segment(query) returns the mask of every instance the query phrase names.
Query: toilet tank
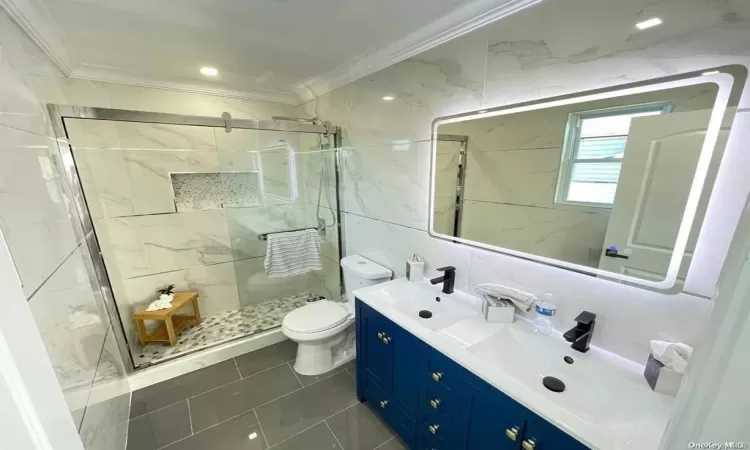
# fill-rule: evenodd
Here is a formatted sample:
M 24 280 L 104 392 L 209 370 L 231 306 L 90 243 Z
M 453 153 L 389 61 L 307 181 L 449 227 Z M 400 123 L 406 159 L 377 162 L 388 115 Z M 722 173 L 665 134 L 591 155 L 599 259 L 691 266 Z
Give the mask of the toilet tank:
M 343 270 L 347 299 L 349 302 L 353 302 L 354 298 L 352 292 L 357 289 L 384 282 L 390 280 L 392 274 L 391 270 L 363 257 L 359 255 L 350 255 L 341 259 L 341 266 Z

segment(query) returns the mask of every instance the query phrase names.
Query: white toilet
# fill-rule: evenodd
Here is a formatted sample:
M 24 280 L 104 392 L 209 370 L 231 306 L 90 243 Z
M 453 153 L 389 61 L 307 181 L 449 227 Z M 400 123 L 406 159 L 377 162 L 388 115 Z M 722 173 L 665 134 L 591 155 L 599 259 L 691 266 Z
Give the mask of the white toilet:
M 328 300 L 322 300 L 308 304 L 289 313 L 283 318 L 282 331 L 285 336 L 299 344 L 294 368 L 299 374 L 312 376 L 325 373 L 353 359 L 355 355 L 354 316 L 354 298 L 351 292 L 356 289 L 388 281 L 392 275 L 391 270 L 358 255 L 350 255 L 341 260 L 344 276 L 344 281 L 347 291 L 346 302 L 335 302 Z

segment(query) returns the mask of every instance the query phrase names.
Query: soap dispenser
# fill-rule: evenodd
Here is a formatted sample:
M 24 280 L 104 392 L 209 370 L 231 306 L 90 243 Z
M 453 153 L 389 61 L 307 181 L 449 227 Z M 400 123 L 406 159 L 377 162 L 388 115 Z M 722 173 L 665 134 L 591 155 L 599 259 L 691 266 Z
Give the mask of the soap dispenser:
M 424 274 L 424 269 L 425 265 L 424 260 L 421 256 L 416 253 L 414 253 L 411 259 L 406 261 L 406 275 L 407 279 L 411 282 L 419 282 L 423 280 Z

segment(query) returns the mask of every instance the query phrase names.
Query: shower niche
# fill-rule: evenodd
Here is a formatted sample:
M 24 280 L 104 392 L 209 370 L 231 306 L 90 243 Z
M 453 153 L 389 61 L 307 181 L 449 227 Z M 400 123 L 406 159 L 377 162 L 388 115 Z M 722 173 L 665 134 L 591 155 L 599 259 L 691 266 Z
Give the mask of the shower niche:
M 260 206 L 261 202 L 259 187 L 258 171 L 250 172 L 184 173 L 170 173 L 175 206 L 177 212 L 187 212 L 191 211 Z

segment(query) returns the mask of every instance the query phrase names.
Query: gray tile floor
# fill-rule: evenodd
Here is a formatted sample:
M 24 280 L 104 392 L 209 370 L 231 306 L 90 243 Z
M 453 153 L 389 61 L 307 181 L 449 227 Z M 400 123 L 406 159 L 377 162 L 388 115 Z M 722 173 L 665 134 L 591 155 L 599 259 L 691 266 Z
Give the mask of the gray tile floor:
M 372 412 L 369 405 L 359 403 L 356 396 L 354 363 L 348 364 L 327 374 L 315 377 L 306 377 L 295 373 L 292 367 L 296 349 L 295 342 L 287 341 L 133 392 L 127 450 L 201 450 L 206 449 L 229 450 L 257 450 L 271 448 L 281 450 L 402 450 L 406 448 L 387 425 Z

